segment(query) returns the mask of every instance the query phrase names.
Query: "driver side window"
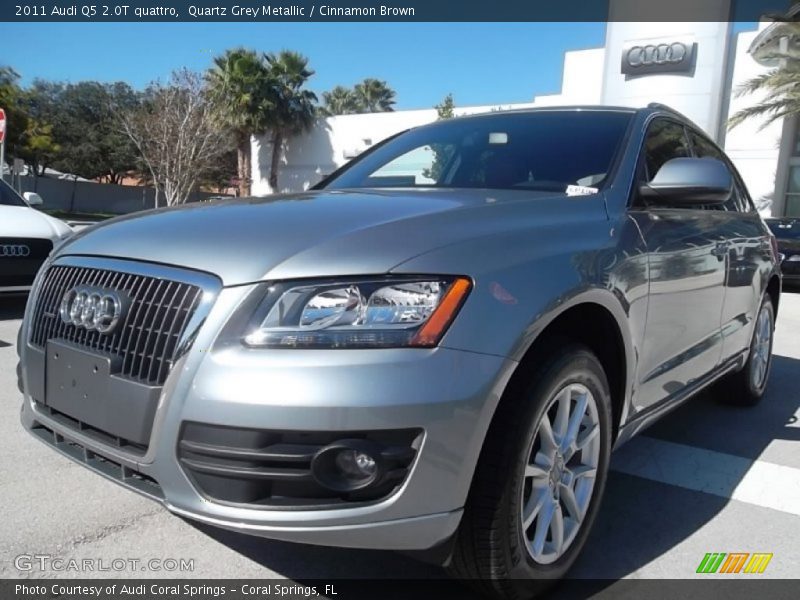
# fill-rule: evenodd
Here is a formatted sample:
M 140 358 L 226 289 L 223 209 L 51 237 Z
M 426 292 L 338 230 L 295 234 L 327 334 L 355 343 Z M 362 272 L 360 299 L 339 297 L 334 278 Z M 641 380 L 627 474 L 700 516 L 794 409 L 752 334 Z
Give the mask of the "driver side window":
M 656 119 L 651 124 L 648 130 L 644 145 L 645 182 L 650 182 L 664 163 L 675 158 L 691 157 L 690 147 L 686 136 L 684 127 L 676 122 L 665 119 Z
M 693 147 L 694 155 L 703 158 L 712 158 L 722 162 L 731 169 L 730 162 L 726 156 L 712 143 L 695 131 L 690 131 L 689 135 Z M 736 177 L 733 177 L 734 183 L 733 191 L 729 200 L 721 205 L 709 207 L 711 209 L 733 212 L 749 212 L 749 203 L 745 192 L 740 186 L 740 184 Z

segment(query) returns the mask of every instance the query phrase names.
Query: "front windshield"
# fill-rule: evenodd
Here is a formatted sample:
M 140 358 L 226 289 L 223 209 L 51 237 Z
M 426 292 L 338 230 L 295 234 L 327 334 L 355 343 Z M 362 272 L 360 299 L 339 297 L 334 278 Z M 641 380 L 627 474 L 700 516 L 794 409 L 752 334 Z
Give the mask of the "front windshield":
M 5 182 L 0 179 L 0 205 L 13 206 L 27 206 L 23 199 Z
M 486 188 L 561 192 L 592 193 L 606 182 L 632 116 L 630 112 L 565 110 L 536 112 L 500 113 L 442 121 L 404 133 L 384 144 L 334 176 L 323 186 L 327 189 L 378 187 Z

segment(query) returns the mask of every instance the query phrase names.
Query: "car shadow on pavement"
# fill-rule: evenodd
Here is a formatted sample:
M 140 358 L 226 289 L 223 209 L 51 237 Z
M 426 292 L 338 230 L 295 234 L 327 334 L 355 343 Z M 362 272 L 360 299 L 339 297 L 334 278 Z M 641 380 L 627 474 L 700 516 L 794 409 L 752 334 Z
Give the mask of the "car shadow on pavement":
M 423 580 L 426 592 L 433 592 L 440 599 L 479 600 L 483 598 L 457 582 L 450 580 L 441 567 L 420 562 L 396 552 L 325 547 L 271 540 L 215 528 L 201 523 L 186 521 L 195 528 L 231 549 L 262 565 L 279 576 L 303 585 L 317 585 L 321 582 L 335 584 L 337 580 L 368 580 L 379 585 L 348 593 L 346 597 L 367 600 L 373 600 L 375 591 L 379 591 L 381 600 L 405 600 L 410 597 L 408 587 L 392 585 L 393 580 Z
M 730 499 L 613 471 L 612 466 L 602 507 L 588 542 L 570 573 L 570 579 L 592 580 L 590 590 L 612 592 L 615 580 L 629 576 L 689 538 L 729 505 Z M 646 432 L 646 436 L 724 453 L 754 461 L 760 458 L 769 444 L 780 440 L 800 442 L 800 429 L 796 425 L 796 413 L 800 404 L 800 389 L 795 385 L 800 375 L 800 360 L 775 355 L 767 395 L 757 408 L 739 408 L 723 405 L 709 393 L 704 393 L 675 410 Z M 262 539 L 192 523 L 198 529 L 210 537 L 284 577 L 297 581 L 348 579 L 436 579 L 444 577 L 444 571 L 436 566 L 423 564 L 398 553 L 321 547 Z M 470 592 L 454 581 L 450 597 L 473 598 Z M 552 589 L 551 598 L 569 596 L 570 582 Z M 664 577 L 691 576 L 694 571 L 685 573 L 665 572 Z
M 617 579 L 628 576 L 685 541 L 713 519 L 732 501 L 728 498 L 613 471 L 614 459 L 612 455 L 612 467 L 600 513 L 585 548 L 571 572 L 571 577 L 593 579 Z M 770 459 L 762 456 L 772 442 L 800 442 L 800 434 L 796 414 L 800 405 L 800 388 L 796 384 L 800 376 L 800 360 L 774 355 L 767 394 L 759 406 L 751 408 L 733 407 L 721 403 L 708 391 L 680 407 L 645 432 L 645 436 L 731 455 L 753 461 Z M 689 577 L 694 574 L 695 563 L 687 573 L 664 573 L 663 577 Z M 699 563 L 702 554 L 686 558 Z M 731 491 L 739 481 L 731 482 Z
M 399 573 L 408 578 L 421 579 L 441 578 L 445 576 L 441 568 L 423 563 L 394 552 L 325 547 L 274 540 L 232 532 L 195 522 L 187 521 L 194 527 L 221 543 L 268 568 L 283 577 L 294 580 L 357 579 L 375 579 L 396 578 Z
M 19 320 L 23 318 L 25 308 L 27 299 L 27 295 L 9 295 L 7 296 L 0 296 L 0 322 L 7 321 Z M 15 327 L 13 335 L 9 338 L 8 334 L 4 334 L 0 339 L 0 349 L 15 346 L 17 341 L 16 338 L 17 331 Z

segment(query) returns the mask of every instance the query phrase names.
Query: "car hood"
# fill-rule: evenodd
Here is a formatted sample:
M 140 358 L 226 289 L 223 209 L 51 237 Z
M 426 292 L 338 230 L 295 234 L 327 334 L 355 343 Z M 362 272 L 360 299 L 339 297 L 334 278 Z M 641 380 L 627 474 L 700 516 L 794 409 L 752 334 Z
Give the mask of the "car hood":
M 26 206 L 14 206 L 0 205 L 0 237 L 37 238 L 57 240 L 71 234 L 72 230 L 66 223 Z
M 318 191 L 265 198 L 249 198 L 150 211 L 117 218 L 78 234 L 60 249 L 59 255 L 94 255 L 178 265 L 215 274 L 228 286 L 261 280 L 385 273 L 400 263 L 438 247 L 523 225 L 531 219 L 563 220 L 570 211 L 587 209 L 604 217 L 605 210 L 601 195 L 564 199 L 551 193 L 483 190 L 368 190 Z

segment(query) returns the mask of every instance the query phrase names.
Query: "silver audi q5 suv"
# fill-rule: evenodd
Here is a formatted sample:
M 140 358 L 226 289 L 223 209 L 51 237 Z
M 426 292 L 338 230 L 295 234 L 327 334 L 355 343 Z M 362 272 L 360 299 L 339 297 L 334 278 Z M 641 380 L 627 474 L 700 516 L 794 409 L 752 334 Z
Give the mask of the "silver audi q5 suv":
M 564 575 L 586 541 L 606 483 L 610 451 L 671 409 L 709 385 L 725 388 L 724 399 L 744 406 L 758 402 L 768 381 L 773 331 L 781 287 L 775 240 L 757 213 L 738 173 L 723 152 L 695 125 L 665 106 L 640 109 L 597 107 L 506 112 L 446 120 L 402 133 L 374 147 L 305 193 L 187 206 L 121 217 L 77 235 L 58 249 L 41 268 L 30 297 L 19 342 L 23 426 L 54 449 L 187 518 L 255 535 L 324 545 L 429 552 L 458 576 L 478 580 L 488 592 L 515 598 L 536 591 L 543 581 Z

